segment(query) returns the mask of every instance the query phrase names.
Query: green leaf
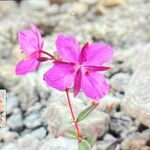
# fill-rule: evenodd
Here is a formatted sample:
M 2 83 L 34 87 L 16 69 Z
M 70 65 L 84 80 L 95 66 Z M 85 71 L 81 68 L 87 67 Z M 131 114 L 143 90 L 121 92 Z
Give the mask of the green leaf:
M 88 137 L 87 140 L 88 142 L 91 146 L 92 148 L 96 142 L 96 136 L 92 137 L 94 136 L 90 137 Z
M 69 131 L 64 131 L 63 136 L 70 138 L 76 139 L 77 137 L 77 135 L 75 131 L 73 130 L 67 130 Z
M 89 141 L 83 140 L 79 143 L 79 150 L 91 150 L 91 147 L 89 143 L 87 142 Z
M 82 120 L 88 116 L 98 105 L 99 104 L 95 104 L 93 105 L 92 105 L 88 107 L 84 110 L 78 115 L 77 120 L 78 122 Z
M 117 145 L 117 141 L 114 142 L 107 147 L 106 150 L 115 150 Z
M 71 123 L 64 123 L 58 131 L 57 133 L 57 137 L 60 136 L 69 137 L 67 138 L 72 138 L 76 139 L 77 135 L 76 137 L 76 132 Z

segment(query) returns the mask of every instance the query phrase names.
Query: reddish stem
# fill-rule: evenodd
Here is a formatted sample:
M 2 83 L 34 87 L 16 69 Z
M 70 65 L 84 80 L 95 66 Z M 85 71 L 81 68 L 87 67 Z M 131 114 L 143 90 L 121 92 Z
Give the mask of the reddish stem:
M 81 137 L 80 131 L 77 120 L 76 119 L 72 106 L 69 94 L 69 89 L 66 89 L 66 91 L 67 99 L 70 111 L 72 117 L 73 123 L 74 121 L 74 125 L 75 127 L 77 132 L 77 136 L 78 142 L 81 142 L 82 138 Z
M 45 54 L 51 58 L 51 59 L 55 60 L 55 57 L 49 53 L 45 51 L 41 50 L 39 51 L 44 54 Z

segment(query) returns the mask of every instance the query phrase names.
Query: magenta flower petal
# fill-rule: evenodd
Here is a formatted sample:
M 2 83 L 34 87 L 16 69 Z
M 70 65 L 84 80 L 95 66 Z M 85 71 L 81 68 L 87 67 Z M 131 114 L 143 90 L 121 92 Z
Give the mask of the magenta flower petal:
M 90 46 L 86 48 L 86 62 L 85 60 L 84 65 L 99 66 L 106 62 L 107 62 L 111 59 L 113 54 L 113 50 L 112 47 L 111 47 L 108 45 L 104 43 L 97 43 L 93 44 L 89 45 Z
M 76 37 L 70 36 L 66 36 L 62 34 L 61 34 L 57 37 L 56 42 L 56 47 L 58 52 L 62 58 L 63 60 L 68 61 L 74 62 L 78 62 L 79 58 L 80 48 L 79 44 L 75 38 Z
M 33 58 L 31 59 L 30 57 L 29 59 L 20 61 L 16 66 L 16 70 L 15 70 L 17 75 L 24 75 L 28 73 L 29 72 L 36 71 L 37 70 L 40 63 L 38 63 L 40 62 Z
M 37 35 L 38 41 L 38 46 L 40 50 L 42 50 L 43 44 L 44 42 L 41 36 L 41 34 L 38 28 L 32 23 L 31 25 L 30 23 L 30 26 L 33 32 Z
M 79 69 L 76 74 L 74 82 L 74 96 L 77 96 L 80 91 L 81 85 L 82 73 L 80 69 Z
M 86 59 L 87 51 L 87 50 L 89 46 L 88 42 L 86 43 L 85 43 L 81 50 L 79 58 L 79 63 L 82 64 L 85 60 L 86 62 L 87 57 Z
M 107 66 L 85 66 L 86 69 L 94 72 L 99 71 L 105 71 L 111 68 Z
M 40 32 L 37 27 L 33 24 L 30 24 L 31 29 L 27 29 L 23 30 L 22 31 L 18 33 L 18 40 L 20 47 L 22 50 L 26 55 L 26 56 L 25 60 L 23 60 L 16 65 L 16 74 L 19 75 L 23 75 L 28 73 L 29 72 L 36 71 L 38 68 L 40 63 L 37 60 L 37 58 L 41 55 L 40 50 L 42 50 L 43 46 L 43 40 L 41 36 Z
M 59 90 L 66 90 L 66 89 L 71 87 L 73 84 L 75 76 L 74 67 L 74 65 L 64 64 L 60 63 L 60 64 L 58 63 L 56 64 L 54 64 L 54 65 L 51 69 L 46 72 L 44 76 L 44 80 L 46 81 L 48 85 Z
M 100 100 L 103 97 L 108 94 L 109 90 L 109 86 L 105 78 L 105 77 L 100 74 L 95 72 L 92 72 L 84 76 L 84 78 L 82 78 L 81 83 L 81 88 L 83 92 L 84 92 L 86 96 L 96 100 Z
M 37 26 L 33 25 L 31 26 L 31 30 L 27 29 L 23 30 L 22 31 L 18 33 L 18 40 L 20 47 L 25 54 L 29 55 L 36 51 L 42 50 L 41 49 L 43 45 L 42 40 L 40 33 L 40 31 L 35 27 Z

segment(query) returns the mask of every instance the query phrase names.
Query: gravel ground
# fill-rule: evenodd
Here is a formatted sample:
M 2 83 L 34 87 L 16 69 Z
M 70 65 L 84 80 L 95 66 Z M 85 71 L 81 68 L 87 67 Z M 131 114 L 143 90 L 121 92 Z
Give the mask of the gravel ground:
M 42 79 L 43 74 L 50 64 L 44 63 L 43 67 L 36 72 L 23 77 L 16 76 L 14 72 L 15 65 L 22 57 L 17 42 L 17 33 L 22 29 L 28 27 L 29 20 L 33 22 L 41 29 L 43 37 L 45 41 L 45 49 L 52 51 L 55 47 L 54 43 L 56 36 L 60 33 L 75 35 L 82 45 L 87 42 L 98 42 L 103 41 L 111 45 L 115 49 L 113 58 L 109 65 L 113 68 L 105 73 L 109 80 L 111 87 L 109 95 L 103 98 L 100 104 L 94 112 L 84 121 L 80 123 L 82 132 L 87 137 L 90 135 L 97 135 L 97 141 L 92 150 L 105 150 L 111 144 L 117 142 L 116 150 L 150 150 L 150 96 L 149 92 L 150 74 L 150 43 L 150 1 L 148 0 L 57 0 L 17 0 L 15 1 L 0 1 L 0 89 L 7 89 L 6 119 L 6 126 L 0 129 L 0 149 L 5 150 L 60 150 L 77 150 L 77 145 L 75 140 L 62 137 L 56 138 L 59 130 L 64 122 L 69 120 L 70 116 L 66 107 L 66 98 L 64 93 L 55 90 L 46 86 Z M 74 107 L 77 114 L 89 104 L 88 100 L 84 95 L 80 94 L 73 102 Z

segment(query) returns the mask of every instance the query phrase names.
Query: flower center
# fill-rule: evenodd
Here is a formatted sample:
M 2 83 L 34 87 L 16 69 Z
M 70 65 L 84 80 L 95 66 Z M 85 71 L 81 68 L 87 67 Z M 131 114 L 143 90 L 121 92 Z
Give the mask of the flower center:
M 81 70 L 81 72 L 85 75 L 89 75 L 90 71 L 88 68 L 84 67 L 85 66 L 81 64 L 77 64 L 76 66 L 75 64 L 75 72 L 78 72 L 76 71 Z

